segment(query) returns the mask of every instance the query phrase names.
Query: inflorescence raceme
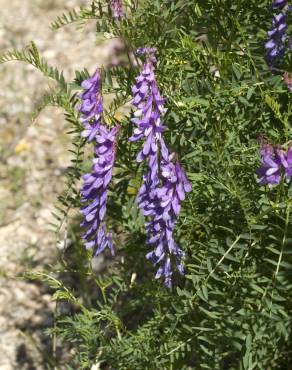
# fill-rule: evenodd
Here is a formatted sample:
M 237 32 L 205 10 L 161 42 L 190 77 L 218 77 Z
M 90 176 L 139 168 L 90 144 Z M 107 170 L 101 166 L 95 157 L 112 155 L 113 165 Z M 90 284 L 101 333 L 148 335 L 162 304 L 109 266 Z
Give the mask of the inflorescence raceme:
M 85 129 L 81 135 L 89 141 L 95 140 L 95 155 L 91 173 L 83 175 L 83 186 L 81 190 L 81 202 L 85 205 L 80 209 L 84 219 L 80 225 L 86 229 L 83 238 L 87 249 L 93 249 L 95 256 L 101 253 L 107 246 L 114 256 L 114 251 L 112 242 L 111 233 L 107 233 L 104 221 L 109 183 L 111 181 L 116 152 L 116 136 L 119 130 L 119 125 L 110 130 L 110 129 L 103 125 L 101 120 L 103 108 L 101 93 L 101 77 L 98 69 L 94 75 L 87 80 L 83 81 L 82 86 L 85 90 L 80 96 L 81 102 L 79 109 L 81 116 L 81 120 Z
M 290 181 L 292 176 L 292 146 L 286 152 L 282 149 L 278 147 L 274 147 L 266 143 L 262 145 L 261 152 L 261 167 L 257 171 L 259 178 L 259 184 L 264 185 L 278 185 L 282 179 L 286 179 L 286 181 Z
M 170 154 L 162 136 L 165 129 L 161 121 L 161 116 L 165 113 L 164 100 L 160 94 L 154 73 L 156 60 L 155 55 L 156 48 L 141 48 L 136 51 L 138 55 L 146 54 L 146 60 L 140 74 L 136 79 L 136 84 L 132 87 L 133 97 L 132 103 L 136 109 L 132 121 L 136 127 L 130 141 L 143 140 L 143 146 L 137 157 L 138 162 L 146 161 L 148 169 L 144 176 L 138 196 L 138 205 L 146 219 L 147 244 L 154 248 L 145 256 L 158 266 L 156 278 L 163 277 L 166 286 L 171 287 L 172 281 L 172 265 L 174 261 L 179 272 L 183 274 L 182 258 L 183 252 L 175 242 L 173 234 L 177 217 L 180 212 L 181 203 L 185 197 L 185 192 L 191 191 L 191 186 L 182 167 L 176 159 L 174 153 Z
M 291 10 L 291 6 L 288 6 L 288 0 L 274 0 L 272 6 L 275 9 L 279 9 L 280 13 L 274 16 L 272 21 L 273 27 L 267 32 L 268 40 L 265 45 L 267 53 L 267 61 L 270 67 L 274 67 L 281 59 L 284 55 L 287 48 L 290 48 L 291 39 L 289 40 L 287 36 L 287 31 L 288 27 L 287 22 L 287 11 Z
M 84 131 L 82 132 L 82 136 L 86 138 L 88 141 L 92 141 L 96 136 L 100 127 L 103 109 L 103 104 L 101 92 L 101 80 L 100 71 L 97 69 L 93 76 L 88 79 L 83 81 L 81 85 L 84 90 L 79 96 L 81 103 L 79 107 L 79 111 L 81 114 L 81 121 L 84 127 Z

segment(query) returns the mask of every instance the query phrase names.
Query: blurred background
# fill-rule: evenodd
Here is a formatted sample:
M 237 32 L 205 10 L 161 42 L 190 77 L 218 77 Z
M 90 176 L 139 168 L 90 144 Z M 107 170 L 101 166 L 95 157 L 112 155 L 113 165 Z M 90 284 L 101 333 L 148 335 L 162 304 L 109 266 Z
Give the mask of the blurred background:
M 49 357 L 52 350 L 52 343 L 44 334 L 44 330 L 52 325 L 54 306 L 50 293 L 44 286 L 21 278 L 26 269 L 39 270 L 55 262 L 57 252 L 55 236 L 50 230 L 49 224 L 53 221 L 52 213 L 57 195 L 64 187 L 63 174 L 70 161 L 69 138 L 65 133 L 67 128 L 61 110 L 53 108 L 47 108 L 32 122 L 32 113 L 51 84 L 33 67 L 17 62 L 11 62 L 0 65 L 0 78 L 1 82 L 0 97 L 0 370 L 25 369 L 43 369 L 46 361 L 45 352 Z M 94 22 L 81 30 L 74 25 L 55 32 L 50 30 L 50 23 L 64 11 L 89 3 L 84 0 L 0 0 L 0 54 L 14 48 L 21 49 L 33 40 L 48 63 L 64 71 L 65 78 L 73 79 L 75 69 L 87 68 L 91 74 L 97 65 L 101 65 L 107 61 L 112 53 L 112 47 L 97 43 L 94 31 Z

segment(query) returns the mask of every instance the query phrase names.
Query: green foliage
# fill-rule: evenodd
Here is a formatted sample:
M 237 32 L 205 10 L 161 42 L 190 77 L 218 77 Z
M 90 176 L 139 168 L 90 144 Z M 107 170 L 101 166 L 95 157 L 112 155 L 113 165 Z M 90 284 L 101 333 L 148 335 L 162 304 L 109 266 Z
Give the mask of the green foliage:
M 185 278 L 176 276 L 173 290 L 166 289 L 153 279 L 153 269 L 145 259 L 146 250 L 143 221 L 133 200 L 140 184 L 142 169 L 134 163 L 138 146 L 127 142 L 132 130 L 128 115 L 122 119 L 116 167 L 109 201 L 108 220 L 114 231 L 118 255 L 97 277 L 91 265 L 90 256 L 83 251 L 78 227 L 70 227 L 68 235 L 74 243 L 60 260 L 60 280 L 39 274 L 56 290 L 55 299 L 71 301 L 73 315 L 58 314 L 53 335 L 57 335 L 73 346 L 75 355 L 69 368 L 89 369 L 97 363 L 104 369 L 134 370 L 155 369 L 265 370 L 291 369 L 292 363 L 285 364 L 285 358 L 291 358 L 292 274 L 292 196 L 291 183 L 271 188 L 259 187 L 255 173 L 259 163 L 259 137 L 265 137 L 269 142 L 288 146 L 291 135 L 292 106 L 289 93 L 279 76 L 272 75 L 265 62 L 263 45 L 266 31 L 271 23 L 270 1 L 232 0 L 144 0 L 139 2 L 127 0 L 127 19 L 120 22 L 112 21 L 105 1 L 93 1 L 90 6 L 61 16 L 51 26 L 56 29 L 74 22 L 82 23 L 95 18 L 99 37 L 105 32 L 124 39 L 126 51 L 130 57 L 135 47 L 154 46 L 158 49 L 157 77 L 162 93 L 166 98 L 167 111 L 164 120 L 167 127 L 166 140 L 177 153 L 188 173 L 194 189 L 185 202 L 177 226 L 176 237 L 185 252 Z M 69 209 L 80 206 L 77 183 L 88 162 L 84 158 L 84 142 L 80 137 L 80 125 L 76 111 L 77 98 L 74 91 L 87 75 L 88 71 L 76 72 L 76 79 L 70 84 L 66 83 L 61 73 L 45 64 L 34 45 L 23 51 L 9 53 L 1 57 L 0 61 L 19 60 L 28 62 L 58 82 L 58 88 L 45 97 L 42 107 L 50 103 L 64 108 L 73 142 L 72 165 L 67 172 L 68 182 L 67 190 L 59 199 L 61 204 L 57 216 L 57 231 L 69 217 Z M 104 117 L 109 124 L 116 122 L 115 111 L 130 100 L 131 90 L 138 68 L 130 64 L 103 71 L 104 93 L 114 97 Z M 80 221 L 70 219 L 71 226 Z
M 47 63 L 40 55 L 37 47 L 33 41 L 28 46 L 21 51 L 14 50 L 6 53 L 0 56 L 0 63 L 3 63 L 16 60 L 25 62 L 30 64 L 39 70 L 44 76 L 55 80 L 59 84 L 60 88 L 65 89 L 66 85 L 64 78 L 63 73 L 58 71 L 58 69 L 50 66 Z

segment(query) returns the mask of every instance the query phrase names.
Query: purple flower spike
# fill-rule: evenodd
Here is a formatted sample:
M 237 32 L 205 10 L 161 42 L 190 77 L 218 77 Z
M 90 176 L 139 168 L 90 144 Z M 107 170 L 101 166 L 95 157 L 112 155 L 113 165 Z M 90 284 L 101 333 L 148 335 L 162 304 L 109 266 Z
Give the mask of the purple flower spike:
M 164 100 L 161 96 L 156 81 L 154 71 L 154 64 L 152 60 L 148 59 L 147 60 L 140 75 L 136 79 L 136 83 L 132 89 L 133 95 L 132 103 L 137 109 L 134 115 L 136 117 L 131 120 L 136 126 L 133 136 L 130 139 L 130 141 L 136 141 L 144 138 L 144 145 L 137 157 L 137 161 L 140 162 L 146 158 L 157 153 L 158 147 L 158 143 L 161 139 L 161 134 L 164 129 L 164 127 L 161 122 L 161 114 L 165 112 L 164 105 Z
M 137 157 L 138 163 L 147 160 L 148 170 L 143 176 L 143 182 L 138 194 L 137 203 L 146 219 L 147 244 L 154 249 L 145 256 L 155 264 L 159 266 L 155 278 L 163 278 L 166 286 L 171 288 L 172 282 L 172 266 L 174 262 L 179 272 L 183 274 L 182 258 L 183 252 L 176 243 L 173 235 L 175 224 L 180 212 L 181 204 L 185 197 L 185 193 L 191 191 L 191 186 L 184 171 L 178 162 L 173 163 L 173 155 L 170 155 L 162 135 L 165 128 L 162 124 L 161 117 L 165 111 L 164 100 L 160 94 L 154 73 L 156 60 L 155 56 L 156 48 L 141 48 L 137 50 L 137 54 L 146 54 L 146 60 L 141 73 L 136 79 L 136 84 L 132 87 L 133 97 L 132 103 L 137 109 L 132 120 L 136 127 L 130 141 L 143 140 L 143 146 Z
M 273 22 L 273 27 L 267 34 L 269 38 L 268 42 L 266 42 L 265 47 L 267 51 L 267 57 L 269 65 L 273 66 L 283 56 L 285 52 L 285 45 L 287 25 L 286 21 L 286 17 L 284 13 L 280 13 L 274 17 Z
M 267 61 L 270 67 L 273 67 L 284 55 L 286 51 L 287 47 L 287 27 L 288 29 L 287 20 L 287 11 L 291 10 L 289 5 L 287 8 L 287 1 L 281 0 L 275 0 L 271 6 L 275 9 L 281 9 L 280 13 L 274 16 L 273 21 L 273 25 L 272 29 L 267 32 L 268 40 L 265 45 L 267 53 Z
M 99 70 L 97 69 L 93 76 L 88 79 L 83 81 L 81 85 L 85 91 L 80 94 L 81 103 L 79 107 L 79 110 L 81 114 L 81 121 L 84 127 L 84 131 L 82 132 L 82 136 L 86 138 L 89 142 L 93 140 L 97 134 L 99 127 L 101 123 L 101 115 L 103 111 L 103 106 L 102 97 L 100 93 L 101 89 L 101 78 Z
M 171 259 L 174 261 L 179 272 L 183 275 L 183 266 L 181 260 L 184 254 L 175 241 L 173 234 L 175 227 L 176 221 L 180 213 L 181 203 L 185 198 L 185 193 L 191 191 L 191 186 L 182 167 L 178 162 L 173 163 L 173 154 L 166 159 L 163 159 L 161 165 L 161 185 L 149 194 L 148 202 L 144 202 L 143 207 L 144 215 L 150 217 L 150 221 L 146 223 L 147 239 L 147 243 L 154 249 L 145 256 L 152 261 L 155 265 L 160 265 L 155 278 L 163 277 L 165 281 L 165 285 L 171 287 L 171 278 L 172 274 L 171 267 Z
M 93 161 L 92 172 L 83 176 L 84 183 L 81 192 L 81 202 L 85 204 L 80 210 L 84 217 L 84 221 L 80 225 L 86 229 L 83 238 L 86 242 L 85 245 L 87 249 L 93 248 L 95 256 L 99 254 L 107 247 L 108 247 L 114 256 L 114 251 L 110 233 L 106 233 L 103 222 L 106 211 L 106 207 L 108 187 L 112 177 L 112 173 L 115 159 L 116 149 L 116 136 L 120 126 L 118 126 L 109 131 L 105 126 L 100 125 L 96 136 L 95 157 Z
M 121 0 L 109 0 L 110 8 L 111 8 L 112 16 L 115 20 L 121 20 L 125 15 L 122 4 Z

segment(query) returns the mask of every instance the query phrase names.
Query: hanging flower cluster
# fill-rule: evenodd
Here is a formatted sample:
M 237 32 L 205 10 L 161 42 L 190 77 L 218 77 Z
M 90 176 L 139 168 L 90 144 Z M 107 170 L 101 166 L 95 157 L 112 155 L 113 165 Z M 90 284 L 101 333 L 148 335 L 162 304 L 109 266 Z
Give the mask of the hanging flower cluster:
M 95 155 L 91 173 L 83 175 L 83 186 L 81 190 L 81 202 L 85 205 L 80 209 L 84 217 L 84 221 L 80 225 L 86 229 L 83 237 L 87 249 L 93 249 L 95 256 L 101 253 L 107 246 L 114 256 L 114 251 L 110 233 L 106 232 L 104 221 L 108 191 L 108 187 L 112 177 L 112 172 L 115 160 L 116 148 L 116 136 L 119 130 L 119 126 L 115 127 L 111 130 L 102 124 L 101 117 L 103 110 L 101 91 L 101 77 L 98 69 L 94 75 L 87 80 L 83 81 L 82 86 L 85 90 L 80 96 L 81 102 L 79 109 L 81 116 L 81 120 L 85 128 L 82 134 L 89 141 L 95 140 Z
M 272 5 L 273 8 L 281 10 L 279 14 L 275 15 L 272 22 L 273 26 L 271 30 L 269 30 L 267 34 L 268 36 L 268 40 L 265 45 L 267 53 L 267 58 L 268 64 L 272 67 L 284 56 L 287 46 L 286 47 L 287 33 L 287 27 L 288 29 L 287 20 L 287 11 L 291 10 L 291 6 L 287 6 L 288 0 L 275 0 Z
M 161 184 L 156 187 L 153 192 L 153 196 L 142 208 L 145 214 L 149 219 L 146 225 L 147 237 L 148 244 L 152 246 L 153 250 L 146 255 L 146 258 L 151 260 L 155 265 L 160 264 L 155 278 L 163 277 L 166 286 L 171 287 L 172 268 L 171 267 L 171 255 L 174 259 L 178 270 L 183 275 L 183 266 L 181 260 L 183 255 L 182 251 L 176 243 L 173 234 L 175 228 L 176 220 L 180 213 L 181 203 L 185 198 L 185 193 L 191 191 L 191 187 L 189 182 L 183 169 L 178 161 L 173 162 L 174 154 L 170 154 L 166 160 L 162 159 L 160 168 L 161 172 Z
M 160 119 L 161 115 L 165 111 L 164 106 L 164 100 L 161 96 L 158 88 L 154 73 L 154 65 L 155 59 L 154 54 L 150 53 L 148 56 L 141 73 L 136 79 L 136 84 L 132 87 L 133 98 L 132 103 L 137 109 L 134 115 L 136 117 L 131 120 L 136 126 L 133 136 L 130 139 L 130 141 L 136 141 L 140 139 L 145 139 L 144 144 L 142 149 L 137 156 L 137 161 L 140 162 L 157 154 L 158 147 L 158 143 L 162 143 L 163 149 L 165 146 L 161 134 L 165 128 L 162 124 Z
M 84 127 L 84 130 L 81 135 L 89 141 L 91 141 L 95 138 L 100 126 L 101 122 L 101 118 L 103 110 L 103 104 L 101 92 L 101 78 L 99 70 L 97 69 L 93 76 L 88 79 L 83 81 L 81 85 L 84 90 L 84 92 L 79 95 L 80 100 L 81 98 L 81 103 L 79 107 L 79 111 L 81 114 L 81 121 Z
M 112 177 L 112 172 L 115 159 L 116 147 L 115 142 L 117 133 L 119 129 L 117 126 L 110 131 L 106 127 L 101 125 L 98 133 L 96 137 L 95 157 L 93 160 L 92 172 L 83 176 L 84 183 L 81 192 L 81 202 L 86 204 L 81 209 L 84 219 L 81 225 L 86 231 L 83 236 L 86 242 L 85 245 L 87 249 L 91 248 L 95 248 L 95 255 L 97 255 L 103 251 L 108 246 L 110 249 L 113 256 L 114 252 L 110 234 L 105 232 L 105 228 L 102 222 L 106 212 L 106 207 L 108 187 Z
M 183 274 L 182 258 L 183 252 L 175 242 L 173 236 L 176 220 L 180 212 L 181 203 L 185 197 L 185 192 L 191 191 L 191 186 L 182 167 L 167 148 L 162 135 L 165 128 L 162 124 L 161 117 L 165 111 L 164 100 L 160 94 L 154 72 L 156 59 L 154 54 L 156 50 L 152 48 L 143 48 L 137 50 L 137 54 L 146 54 L 146 61 L 140 74 L 136 79 L 136 84 L 132 87 L 133 97 L 132 103 L 137 109 L 132 120 L 136 127 L 130 141 L 143 140 L 143 146 L 137 157 L 138 162 L 146 161 L 148 166 L 147 172 L 143 177 L 143 181 L 138 196 L 138 205 L 146 218 L 147 243 L 154 249 L 145 256 L 158 266 L 156 278 L 163 277 L 166 286 L 171 287 L 172 281 L 172 263 L 175 262 L 179 272 Z
M 116 20 L 121 20 L 125 15 L 122 4 L 121 0 L 109 0 L 109 4 L 111 9 L 112 17 Z
M 261 167 L 257 171 L 259 178 L 259 183 L 262 185 L 278 185 L 283 177 L 288 181 L 292 178 L 292 147 L 290 147 L 286 153 L 283 149 L 278 147 L 274 147 L 268 144 L 263 144 L 261 151 Z

